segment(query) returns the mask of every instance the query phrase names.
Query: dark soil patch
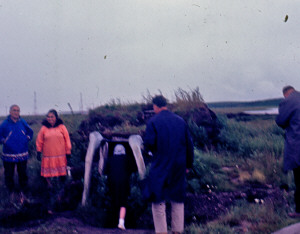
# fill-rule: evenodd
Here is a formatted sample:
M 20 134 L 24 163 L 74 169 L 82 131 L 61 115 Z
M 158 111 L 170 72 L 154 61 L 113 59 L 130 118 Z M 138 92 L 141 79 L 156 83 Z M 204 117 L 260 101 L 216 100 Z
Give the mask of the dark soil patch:
M 205 223 L 212 220 L 217 219 L 221 215 L 226 214 L 235 203 L 240 200 L 246 200 L 250 203 L 263 203 L 267 201 L 280 201 L 286 203 L 282 194 L 282 191 L 278 188 L 274 188 L 267 186 L 262 185 L 258 186 L 249 185 L 244 187 L 244 191 L 226 192 L 214 193 L 214 192 L 203 194 L 188 194 L 185 204 L 185 224 L 198 223 Z
M 249 202 L 262 203 L 268 200 L 273 201 L 278 201 L 286 202 L 283 197 L 282 192 L 279 188 L 274 188 L 266 186 L 259 186 L 248 185 L 244 187 L 243 191 L 231 192 L 223 192 L 217 193 L 213 192 L 204 194 L 187 194 L 187 198 L 185 204 L 185 224 L 188 225 L 192 223 L 205 223 L 212 220 L 218 219 L 219 216 L 226 214 L 235 203 L 239 200 L 246 200 Z M 25 203 L 20 208 L 10 208 L 0 211 L 0 226 L 5 228 L 8 232 L 27 231 L 24 233 L 34 232 L 41 224 L 46 225 L 56 224 L 71 223 L 78 232 L 79 233 L 120 233 L 123 231 L 116 229 L 105 229 L 93 226 L 92 226 L 84 221 L 73 211 L 59 212 L 49 215 L 46 209 L 39 203 Z M 151 213 L 148 208 L 136 221 L 136 226 L 129 229 L 125 233 L 153 233 L 153 223 Z M 129 211 L 128 216 L 134 216 Z M 170 219 L 169 212 L 168 213 L 168 219 Z

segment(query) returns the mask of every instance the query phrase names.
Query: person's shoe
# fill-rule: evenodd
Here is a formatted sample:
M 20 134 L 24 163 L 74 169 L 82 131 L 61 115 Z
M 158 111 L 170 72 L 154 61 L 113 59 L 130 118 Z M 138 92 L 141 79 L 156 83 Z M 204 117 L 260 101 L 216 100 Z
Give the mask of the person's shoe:
M 11 192 L 9 196 L 9 199 L 10 203 L 14 205 L 17 201 L 18 200 L 17 195 L 15 192 Z
M 13 192 L 10 194 L 9 201 L 10 199 L 10 204 L 14 206 L 16 209 L 20 209 L 22 205 L 20 202 L 20 199 L 17 193 Z
M 20 203 L 23 204 L 25 203 L 23 202 L 29 202 L 29 200 L 23 192 L 20 192 Z
M 14 202 L 15 198 L 15 195 L 12 191 L 9 195 L 9 198 L 10 202 Z
M 290 212 L 292 213 L 288 213 L 288 216 L 292 218 L 300 218 L 300 213 L 296 212 Z
M 47 213 L 50 215 L 53 215 L 54 212 L 50 209 L 48 211 L 47 209 Z
M 122 230 L 126 230 L 125 226 L 123 225 L 125 224 L 121 225 L 123 224 L 118 224 L 118 228 Z

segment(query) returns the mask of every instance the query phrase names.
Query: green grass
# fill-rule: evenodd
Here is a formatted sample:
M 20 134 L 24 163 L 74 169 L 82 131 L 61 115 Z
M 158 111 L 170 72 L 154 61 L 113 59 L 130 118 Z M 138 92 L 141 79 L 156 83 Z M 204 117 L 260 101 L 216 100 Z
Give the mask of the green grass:
M 219 218 L 218 220 L 212 221 L 204 225 L 200 225 L 194 224 L 186 228 L 186 233 L 270 233 L 280 229 L 281 228 L 297 222 L 298 220 L 290 219 L 287 215 L 280 203 L 279 204 L 273 201 L 267 201 L 263 204 L 250 204 L 246 201 L 242 201 L 232 207 L 230 211 L 225 215 Z
M 254 204 L 242 199 L 231 207 L 228 213 L 224 214 L 216 220 L 206 223 L 195 223 L 186 226 L 186 233 L 270 233 L 280 228 L 298 221 L 288 218 L 287 213 L 293 209 L 293 194 L 294 186 L 292 173 L 284 174 L 282 170 L 284 132 L 275 125 L 274 116 L 253 116 L 228 118 L 221 113 L 228 113 L 229 109 L 222 108 L 222 112 L 217 113 L 222 128 L 214 151 L 204 147 L 205 151 L 199 150 L 200 146 L 207 144 L 207 136 L 201 127 L 195 126 L 193 122 L 189 122 L 192 134 L 196 143 L 194 167 L 187 176 L 188 182 L 188 192 L 194 193 L 215 192 L 214 193 L 240 190 L 245 184 L 254 183 L 266 184 L 274 188 L 286 183 L 292 189 L 274 201 L 266 201 L 262 204 Z M 119 125 L 111 125 L 108 120 L 107 124 L 112 132 L 140 133 L 145 130 L 145 125 L 139 125 L 136 121 L 137 114 L 142 110 L 142 106 L 138 104 L 122 104 L 117 101 L 90 111 L 89 115 L 65 115 L 61 116 L 71 136 L 73 145 L 72 154 L 73 165 L 84 164 L 84 158 L 87 145 L 87 139 L 83 139 L 78 130 L 79 126 L 83 120 L 100 119 L 110 115 L 109 119 L 119 121 Z M 87 208 L 79 207 L 75 212 L 82 220 L 93 225 L 102 226 L 109 204 L 105 179 L 98 175 L 96 168 L 93 168 L 91 190 Z M 34 139 L 28 144 L 31 156 L 28 162 L 28 172 L 31 190 L 38 193 L 41 184 L 40 173 L 40 163 L 36 160 L 35 143 L 36 136 L 41 126 L 41 122 L 44 116 L 23 116 L 34 131 Z M 179 112 L 187 111 L 187 104 L 195 103 L 200 106 L 202 98 L 197 89 L 194 94 L 189 94 L 181 90 L 178 94 L 177 99 L 178 105 L 172 107 Z M 57 225 L 45 223 L 28 233 L 73 233 L 77 230 L 70 224 Z M 133 175 L 132 182 L 132 187 L 129 205 L 138 211 L 143 205 L 137 179 Z M 4 179 L 1 175 L 0 186 L 0 209 L 7 207 L 8 199 L 4 184 Z M 2 162 L 0 162 L 0 172 L 3 176 L 3 169 Z M 0 228 L 0 232 L 5 233 L 5 230 Z
M 197 185 L 200 183 L 216 184 L 215 188 L 221 191 L 234 191 L 241 187 L 243 183 L 256 182 L 270 185 L 275 188 L 283 184 L 288 184 L 291 189 L 289 193 L 283 192 L 282 199 L 278 198 L 274 201 L 267 201 L 263 204 L 252 204 L 242 200 L 231 208 L 230 212 L 216 220 L 205 224 L 192 224 L 186 228 L 186 233 L 268 233 L 273 232 L 283 227 L 298 221 L 300 221 L 288 218 L 287 213 L 293 209 L 293 193 L 294 185 L 292 172 L 285 174 L 282 172 L 283 158 L 283 147 L 284 140 L 283 136 L 284 132 L 275 125 L 274 117 L 270 116 L 267 117 L 263 116 L 249 117 L 243 120 L 239 119 L 229 119 L 222 115 L 220 117 L 223 127 L 220 137 L 218 152 L 196 152 L 195 157 L 195 169 L 200 176 L 193 178 L 188 182 Z M 238 184 L 230 183 L 234 178 L 238 179 Z M 199 190 L 199 186 L 193 190 Z M 286 204 L 291 205 L 286 208 Z

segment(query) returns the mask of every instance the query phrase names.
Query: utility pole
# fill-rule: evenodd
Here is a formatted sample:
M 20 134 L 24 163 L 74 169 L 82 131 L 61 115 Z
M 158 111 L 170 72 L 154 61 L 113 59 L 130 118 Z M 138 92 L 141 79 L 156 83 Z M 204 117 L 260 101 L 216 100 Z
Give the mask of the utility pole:
M 34 113 L 32 114 L 37 115 L 37 102 L 36 93 L 34 90 Z
M 83 104 L 82 93 L 80 93 L 80 105 L 79 110 L 80 108 L 80 113 L 83 114 Z

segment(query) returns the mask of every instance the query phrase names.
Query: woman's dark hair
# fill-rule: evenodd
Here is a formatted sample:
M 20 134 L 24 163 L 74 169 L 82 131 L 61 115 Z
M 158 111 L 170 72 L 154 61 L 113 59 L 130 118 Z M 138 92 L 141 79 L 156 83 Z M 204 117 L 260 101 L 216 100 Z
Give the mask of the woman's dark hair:
M 58 114 L 56 110 L 54 109 L 50 109 L 47 114 L 46 116 L 50 113 L 52 113 L 56 118 L 56 122 L 54 126 L 53 127 L 56 127 L 60 125 L 61 124 L 63 124 L 63 122 L 58 116 Z M 50 128 L 52 127 L 49 123 L 47 120 L 48 119 L 44 119 L 42 122 L 42 125 L 47 126 L 45 127 Z
M 58 114 L 56 110 L 54 109 L 50 109 L 47 114 L 48 115 L 50 113 L 54 114 L 57 120 L 58 118 Z

